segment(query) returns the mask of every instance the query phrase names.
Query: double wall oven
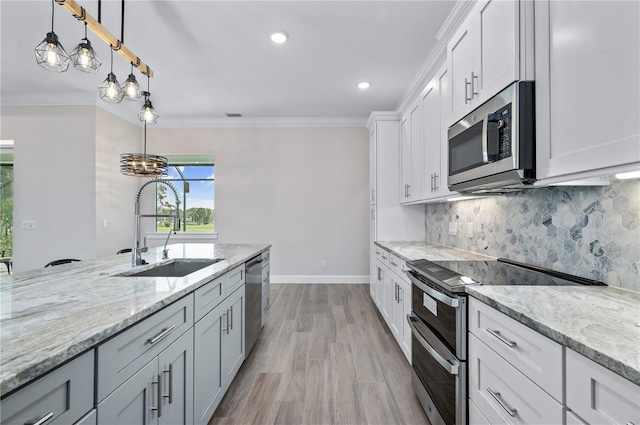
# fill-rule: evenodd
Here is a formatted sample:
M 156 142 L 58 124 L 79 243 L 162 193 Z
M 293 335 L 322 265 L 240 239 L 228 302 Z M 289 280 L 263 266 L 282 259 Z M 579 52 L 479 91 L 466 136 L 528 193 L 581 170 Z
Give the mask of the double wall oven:
M 422 259 L 407 262 L 407 273 L 412 283 L 412 312 L 407 317 L 412 333 L 412 386 L 432 425 L 467 425 L 467 395 L 468 391 L 467 368 L 467 297 L 465 289 L 466 285 L 604 285 L 603 283 L 502 259 L 490 261 L 443 261 L 435 262 Z

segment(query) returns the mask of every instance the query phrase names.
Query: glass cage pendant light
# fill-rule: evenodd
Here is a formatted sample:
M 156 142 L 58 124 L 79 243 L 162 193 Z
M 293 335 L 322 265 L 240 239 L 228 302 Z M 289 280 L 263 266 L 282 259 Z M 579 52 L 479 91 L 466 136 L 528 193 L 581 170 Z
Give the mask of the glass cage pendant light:
M 61 72 L 67 71 L 69 65 L 70 59 L 59 40 L 53 29 L 54 23 L 54 1 L 52 0 L 52 27 L 51 32 L 48 33 L 42 42 L 37 45 L 35 49 L 35 57 L 38 65 L 50 71 Z
M 74 68 L 87 73 L 96 73 L 102 64 L 91 44 L 87 37 L 87 23 L 85 22 L 84 26 L 85 36 L 72 52 L 70 55 Z
M 113 72 L 113 46 L 109 46 L 111 47 L 111 70 L 108 75 L 106 79 L 100 84 L 99 89 L 99 96 L 104 100 L 111 103 L 120 103 L 124 96 L 124 92 L 119 84 L 115 75 Z
M 167 175 L 168 165 L 168 161 L 166 157 L 146 153 L 147 129 L 147 124 L 145 121 L 144 126 L 144 153 L 125 153 L 120 155 L 120 173 L 129 176 L 148 177 L 163 176 Z
M 149 83 L 149 76 L 148 79 L 148 86 L 147 91 L 143 92 L 145 99 L 144 105 L 141 109 L 138 114 L 139 119 L 147 124 L 154 124 L 158 121 L 159 116 L 154 109 L 150 100 Z
M 134 101 L 138 100 L 141 96 L 143 92 L 140 86 L 137 81 L 135 76 L 133 72 L 133 63 L 131 63 L 131 72 L 124 84 L 123 87 L 124 94 L 124 98 L 128 100 Z

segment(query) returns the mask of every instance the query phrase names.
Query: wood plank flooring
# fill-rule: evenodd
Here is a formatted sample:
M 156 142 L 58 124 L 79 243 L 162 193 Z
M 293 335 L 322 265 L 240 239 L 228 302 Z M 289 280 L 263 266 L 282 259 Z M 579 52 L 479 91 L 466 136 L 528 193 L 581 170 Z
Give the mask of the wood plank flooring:
M 410 366 L 371 299 L 368 285 L 271 285 L 271 314 L 253 351 L 241 368 L 208 425 L 273 424 L 366 424 L 377 425 L 429 423 L 414 394 L 410 381 Z

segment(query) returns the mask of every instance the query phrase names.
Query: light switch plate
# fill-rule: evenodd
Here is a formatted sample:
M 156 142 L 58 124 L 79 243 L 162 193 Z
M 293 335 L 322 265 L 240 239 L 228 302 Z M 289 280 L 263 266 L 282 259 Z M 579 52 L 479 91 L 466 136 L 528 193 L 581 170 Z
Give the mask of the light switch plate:
M 102 227 L 103 229 L 107 229 L 108 227 L 108 221 L 107 219 L 103 219 L 102 222 Z
M 457 222 L 454 221 L 449 223 L 449 235 L 457 235 Z

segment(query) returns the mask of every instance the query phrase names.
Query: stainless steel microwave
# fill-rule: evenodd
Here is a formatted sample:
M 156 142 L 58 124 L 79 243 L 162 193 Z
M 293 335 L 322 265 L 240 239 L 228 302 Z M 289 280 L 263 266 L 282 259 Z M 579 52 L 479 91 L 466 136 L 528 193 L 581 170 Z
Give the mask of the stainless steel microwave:
M 448 129 L 448 186 L 451 191 L 476 193 L 489 192 L 506 192 L 530 187 L 535 181 L 535 126 L 534 83 L 530 81 L 517 81 L 466 116 Z

